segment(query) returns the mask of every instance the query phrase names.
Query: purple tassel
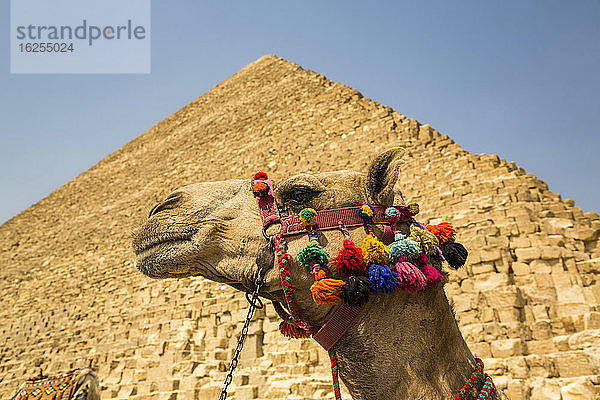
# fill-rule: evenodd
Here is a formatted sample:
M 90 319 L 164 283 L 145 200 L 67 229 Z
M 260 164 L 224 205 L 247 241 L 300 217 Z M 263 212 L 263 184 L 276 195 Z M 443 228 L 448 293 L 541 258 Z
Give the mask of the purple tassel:
M 415 266 L 409 262 L 405 261 L 400 261 L 393 266 L 395 270 L 398 274 L 398 281 L 401 288 L 407 292 L 414 293 L 426 287 L 427 279 L 423 272 Z

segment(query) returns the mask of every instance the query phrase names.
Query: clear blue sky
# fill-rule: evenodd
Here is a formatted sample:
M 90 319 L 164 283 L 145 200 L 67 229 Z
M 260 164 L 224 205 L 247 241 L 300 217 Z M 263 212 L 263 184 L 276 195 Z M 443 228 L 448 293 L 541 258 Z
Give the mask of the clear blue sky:
M 141 75 L 10 75 L 9 54 L 9 1 L 1 1 L 0 46 L 0 191 L 0 223 L 28 207 L 146 130 L 262 55 L 273 53 L 357 89 L 367 96 L 432 126 L 472 152 L 497 154 L 545 180 L 552 190 L 574 200 L 585 211 L 600 211 L 600 165 L 598 158 L 600 143 L 600 1 L 425 1 L 351 2 L 347 1 L 251 2 L 152 1 L 152 74 Z

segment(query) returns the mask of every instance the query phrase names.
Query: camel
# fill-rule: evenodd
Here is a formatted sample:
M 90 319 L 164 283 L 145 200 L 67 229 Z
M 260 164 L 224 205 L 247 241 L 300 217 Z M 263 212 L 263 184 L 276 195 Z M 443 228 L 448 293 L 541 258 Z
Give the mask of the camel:
M 475 369 L 476 361 L 462 336 L 443 288 L 444 282 L 412 294 L 400 290 L 372 295 L 352 325 L 335 345 L 340 377 L 354 399 L 452 399 Z M 255 258 L 265 246 L 261 220 L 248 178 L 224 181 L 200 183 L 179 188 L 151 210 L 148 221 L 133 234 L 132 246 L 136 254 L 135 267 L 150 278 L 177 278 L 199 276 L 229 285 L 241 291 L 252 292 L 258 267 Z M 274 196 L 282 217 L 297 214 L 306 207 L 318 210 L 356 206 L 368 203 L 388 206 L 394 204 L 398 175 L 403 148 L 391 148 L 376 157 L 365 172 L 342 171 L 295 175 L 274 185 Z M 316 328 L 322 327 L 338 306 L 315 304 L 309 291 L 313 280 L 309 273 L 295 262 L 289 268 L 299 308 L 305 321 Z M 270 268 L 266 274 L 259 296 L 285 304 L 278 268 Z M 319 241 L 330 254 L 337 254 L 342 244 L 340 231 L 318 231 Z M 307 244 L 307 236 L 297 235 L 288 238 L 288 253 L 294 256 Z M 358 244 L 367 234 L 361 226 L 348 229 L 352 239 Z M 268 236 L 274 236 L 281 227 L 274 223 L 265 230 Z M 476 392 L 469 392 L 464 399 L 477 399 Z M 499 390 L 497 399 L 508 399 Z M 333 276 L 339 276 L 339 271 L 332 270 Z M 481 390 L 482 382 L 474 389 Z

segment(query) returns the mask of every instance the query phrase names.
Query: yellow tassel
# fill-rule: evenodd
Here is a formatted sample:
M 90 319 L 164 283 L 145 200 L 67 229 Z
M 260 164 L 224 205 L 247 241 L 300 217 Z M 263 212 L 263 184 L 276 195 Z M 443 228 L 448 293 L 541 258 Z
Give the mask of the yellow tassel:
M 427 255 L 431 255 L 436 254 L 436 249 L 439 245 L 438 240 L 434 234 L 426 230 L 424 230 L 415 225 L 411 225 L 410 230 L 410 234 L 409 239 L 410 239 L 418 243 L 422 251 Z
M 368 266 L 372 264 L 386 265 L 389 264 L 389 248 L 373 235 L 367 235 L 361 244 L 361 249 L 365 263 Z

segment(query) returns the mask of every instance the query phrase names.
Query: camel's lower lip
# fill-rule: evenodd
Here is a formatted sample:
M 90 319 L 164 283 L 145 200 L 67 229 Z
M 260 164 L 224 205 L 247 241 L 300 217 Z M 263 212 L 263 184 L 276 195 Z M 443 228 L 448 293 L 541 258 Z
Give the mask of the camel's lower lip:
M 161 278 L 187 276 L 190 262 L 190 257 L 196 248 L 190 239 L 178 239 L 155 244 L 136 253 L 135 268 L 147 276 L 154 278 Z

